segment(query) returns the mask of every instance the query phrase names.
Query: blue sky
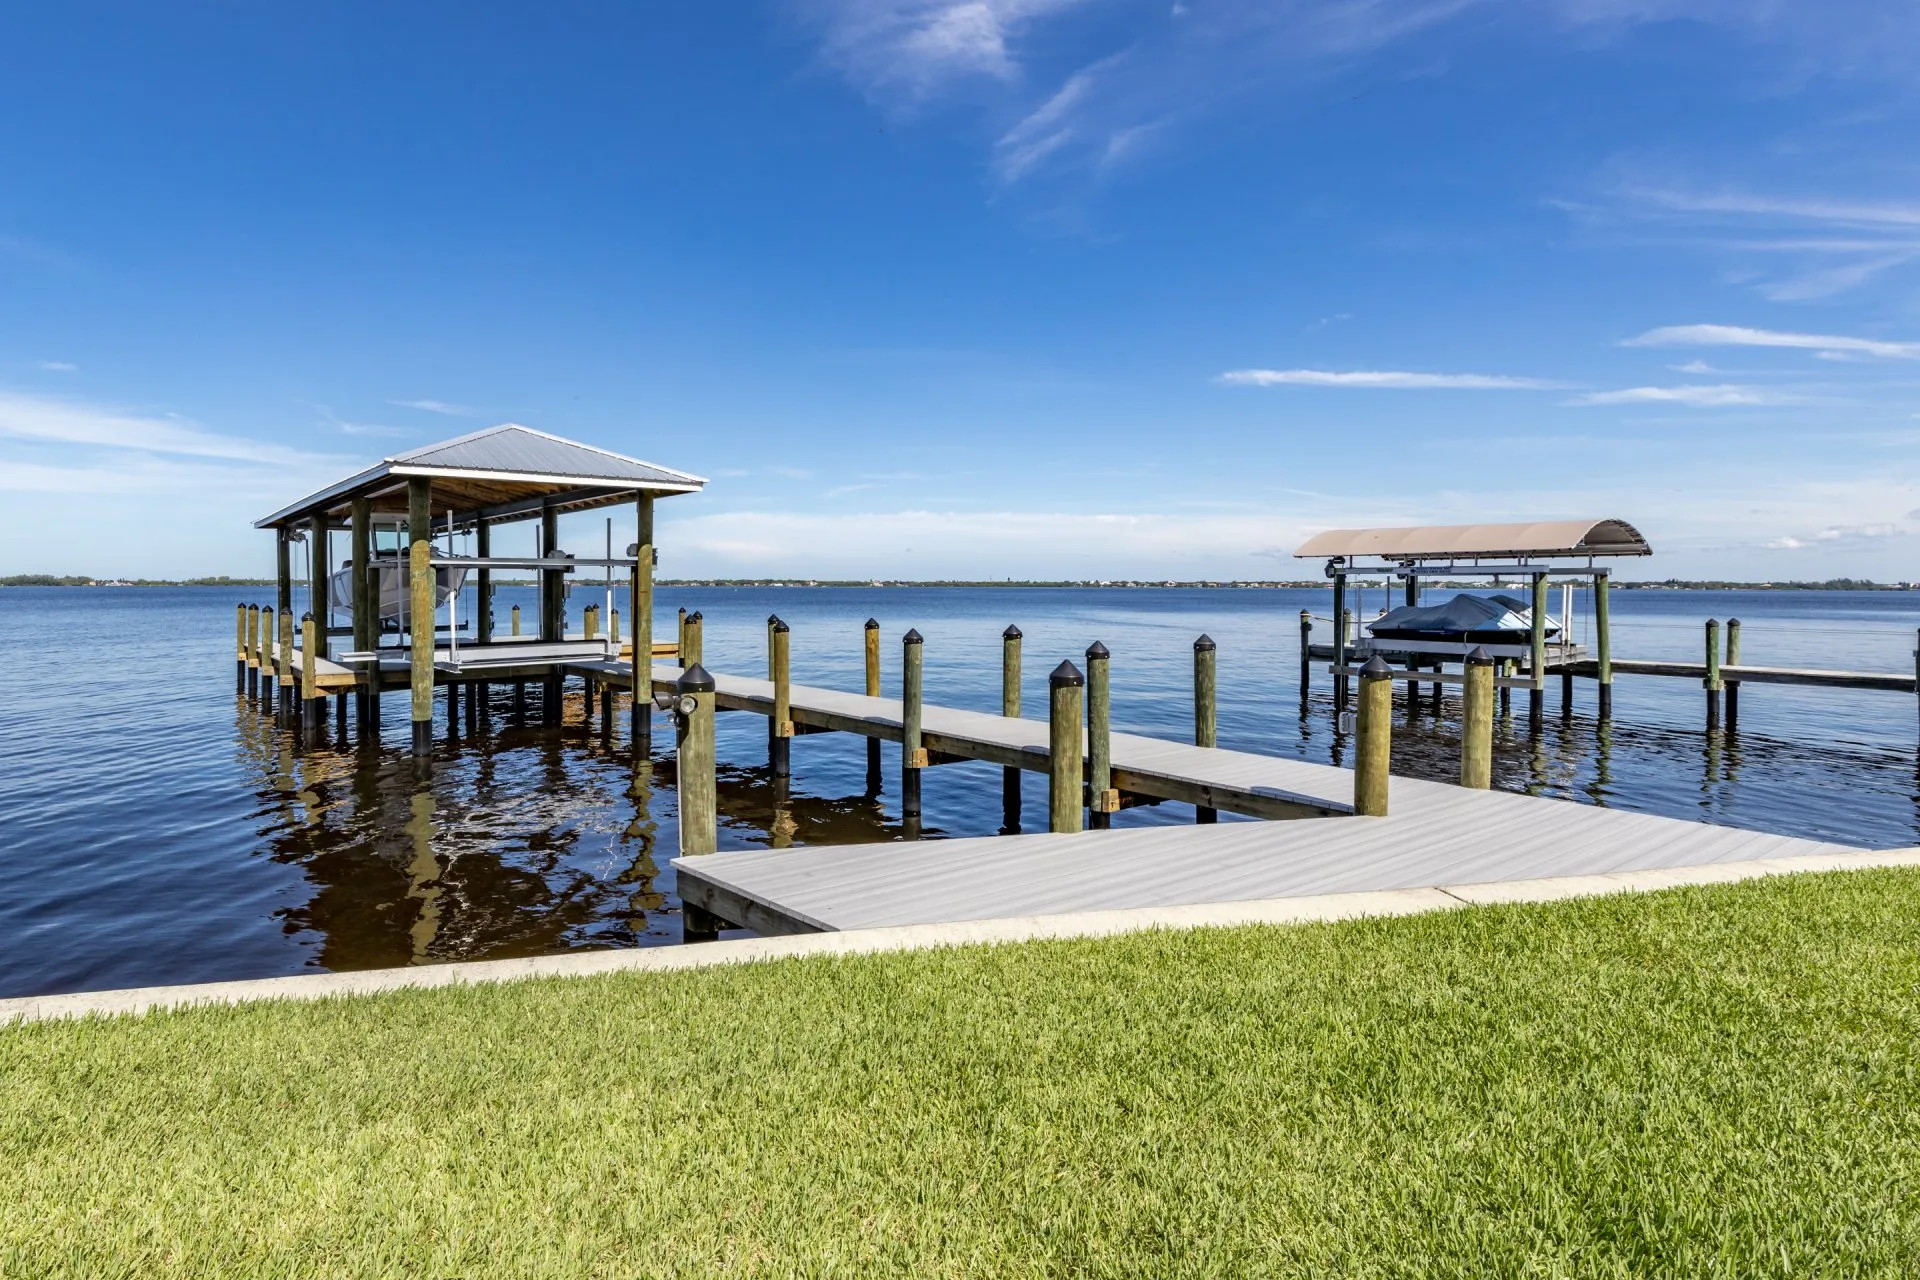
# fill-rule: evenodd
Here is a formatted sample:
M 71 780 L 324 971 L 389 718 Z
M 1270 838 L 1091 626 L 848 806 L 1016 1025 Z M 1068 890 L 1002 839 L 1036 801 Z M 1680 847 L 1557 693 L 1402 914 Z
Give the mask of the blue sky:
M 663 574 L 1270 577 L 1311 574 L 1286 553 L 1325 526 L 1610 514 L 1633 520 L 1657 545 L 1651 575 L 1920 578 L 1920 149 L 1915 149 L 1920 13 L 1909 1 L 1330 0 L 1320 3 L 801 0 L 773 5 L 12 5 L 0 65 L 0 572 L 263 572 L 272 555 L 250 520 L 386 453 L 511 420 L 710 476 L 709 491 L 662 506 Z

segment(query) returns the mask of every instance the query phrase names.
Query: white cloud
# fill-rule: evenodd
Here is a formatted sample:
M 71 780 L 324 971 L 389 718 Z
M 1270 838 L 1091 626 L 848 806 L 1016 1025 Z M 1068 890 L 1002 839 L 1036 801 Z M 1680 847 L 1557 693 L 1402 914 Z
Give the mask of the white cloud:
M 1790 536 L 1783 536 L 1763 544 L 1767 549 L 1778 550 L 1796 550 L 1805 547 L 1806 543 L 1797 538 Z
M 1676 346 L 1740 346 L 1814 350 L 1820 352 L 1847 352 L 1893 359 L 1920 359 L 1920 342 L 1897 342 L 1846 336 L 1785 332 L 1745 327 L 1710 324 L 1657 327 L 1620 344 L 1631 347 Z
M 1727 384 L 1661 387 L 1645 386 L 1590 393 L 1573 398 L 1565 403 L 1574 406 L 1584 406 L 1647 403 L 1664 403 L 1700 407 L 1760 406 L 1796 403 L 1799 397 L 1764 388 Z
M 415 399 L 411 400 L 388 400 L 389 404 L 398 407 L 409 408 L 451 416 L 472 416 L 475 410 L 468 406 L 431 399 Z
M 36 366 L 40 371 L 48 372 L 69 373 L 78 371 L 79 366 L 75 363 L 63 361 L 39 361 Z
M 297 467 L 335 460 L 277 444 L 211 432 L 184 418 L 154 416 L 48 397 L 26 395 L 0 390 L 0 436 L 65 445 L 86 446 L 168 455 L 180 455 Z
M 1221 373 L 1219 381 L 1231 385 L 1255 386 L 1296 385 L 1300 386 L 1387 389 L 1565 389 L 1566 383 L 1532 378 L 1464 373 L 1431 373 L 1400 371 L 1333 371 L 1304 369 L 1282 370 L 1248 369 Z

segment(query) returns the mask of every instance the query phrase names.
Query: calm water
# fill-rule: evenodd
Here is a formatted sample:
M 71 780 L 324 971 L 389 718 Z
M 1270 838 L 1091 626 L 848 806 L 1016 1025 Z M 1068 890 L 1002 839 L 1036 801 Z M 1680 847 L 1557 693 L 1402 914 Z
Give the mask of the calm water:
M 577 693 L 565 729 L 507 728 L 504 698 L 479 742 L 444 742 L 424 777 L 406 754 L 405 699 L 386 698 L 385 743 L 301 752 L 232 693 L 232 589 L 50 589 L 0 590 L 0 996 L 677 942 L 671 732 L 659 722 L 654 765 L 636 789 L 623 733 L 608 746 L 580 726 Z M 911 625 L 925 634 L 927 699 L 997 712 L 1001 630 L 1011 621 L 1025 630 L 1025 706 L 1043 716 L 1046 671 L 1098 638 L 1113 651 L 1114 727 L 1181 738 L 1190 733 L 1191 639 L 1204 630 L 1219 642 L 1220 745 L 1319 761 L 1342 760 L 1324 675 L 1303 707 L 1298 686 L 1297 610 L 1330 608 L 1327 590 L 757 589 L 662 590 L 660 635 L 670 636 L 675 606 L 705 611 L 708 666 L 721 671 L 764 672 L 764 621 L 771 610 L 790 621 L 796 681 L 860 688 L 862 623 L 871 614 L 884 625 L 887 690 L 898 691 L 898 637 Z M 1495 785 L 1593 803 L 1875 846 L 1920 843 L 1915 699 L 1897 694 L 1748 686 L 1737 738 L 1704 733 L 1700 689 L 1689 681 L 1620 677 L 1611 727 L 1591 720 L 1592 683 L 1576 683 L 1576 716 L 1563 722 L 1552 689 L 1546 733 L 1530 740 L 1523 716 L 1498 730 Z M 1616 654 L 1697 660 L 1704 617 L 1742 617 L 1747 663 L 1910 671 L 1920 593 L 1664 593 L 1616 592 Z M 863 741 L 837 734 L 797 739 L 790 793 L 777 792 L 766 772 L 764 718 L 719 717 L 721 848 L 898 839 L 897 748 L 888 748 L 882 793 L 866 795 Z M 1000 823 L 998 767 L 967 763 L 930 770 L 924 790 L 927 835 L 992 835 Z M 1395 771 L 1447 778 L 1457 769 L 1457 719 L 1452 708 L 1396 725 Z M 1120 814 L 1119 825 L 1192 821 L 1190 808 L 1172 804 Z M 1026 816 L 1044 822 L 1044 778 L 1027 776 Z M 532 591 L 501 588 L 499 616 L 517 599 L 532 610 Z

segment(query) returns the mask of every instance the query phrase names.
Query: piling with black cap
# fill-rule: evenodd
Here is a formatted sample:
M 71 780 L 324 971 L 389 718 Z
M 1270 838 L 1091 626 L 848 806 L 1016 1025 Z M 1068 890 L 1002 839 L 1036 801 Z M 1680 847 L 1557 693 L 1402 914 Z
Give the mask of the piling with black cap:
M 1706 693 L 1706 727 L 1711 731 L 1720 726 L 1720 697 L 1722 690 L 1722 679 L 1720 674 L 1719 623 L 1717 619 L 1708 619 L 1705 624 L 1705 677 L 1702 682 Z
M 522 634 L 521 605 L 516 604 L 511 607 L 511 635 L 517 637 Z
M 773 776 L 783 778 L 791 775 L 791 748 L 794 728 L 791 716 L 790 687 L 790 628 L 783 620 L 774 617 L 771 622 L 770 640 L 771 674 L 774 686 L 774 706 L 770 724 L 769 756 Z
M 1216 676 L 1216 643 L 1205 633 L 1193 642 L 1194 670 L 1194 743 L 1198 746 L 1211 748 L 1217 746 Z M 1204 806 L 1196 806 L 1196 823 L 1207 824 L 1217 822 L 1217 810 Z
M 695 611 L 687 616 L 681 656 L 681 663 L 684 669 L 699 665 L 703 662 L 703 612 Z
M 247 665 L 247 649 L 248 641 L 246 604 L 236 604 L 236 694 L 244 694 L 246 685 Z
M 1083 783 L 1082 723 L 1084 676 L 1070 661 L 1064 661 L 1049 675 L 1049 830 L 1057 833 L 1082 831 Z
M 881 697 L 880 624 L 871 616 L 864 624 L 864 689 L 866 697 L 875 698 Z M 878 795 L 881 789 L 881 746 L 878 737 L 868 737 L 866 741 L 866 790 L 870 798 Z
M 1494 659 L 1484 646 L 1476 646 L 1465 658 L 1463 702 L 1463 732 L 1460 777 L 1461 786 L 1477 789 L 1488 789 L 1491 783 L 1492 735 L 1494 705 Z
M 1111 825 L 1111 815 L 1119 809 L 1119 793 L 1112 787 L 1110 731 L 1110 652 L 1101 642 L 1095 641 L 1085 652 L 1086 672 L 1087 774 L 1089 822 L 1092 829 L 1108 829 Z
M 259 684 L 260 646 L 259 605 L 250 604 L 245 607 L 246 615 L 244 624 L 246 629 L 245 648 L 246 671 L 244 688 L 248 698 L 257 700 Z
M 1740 683 L 1739 679 L 1723 679 L 1725 700 L 1725 720 L 1727 731 L 1732 732 L 1737 729 Z M 1741 622 L 1736 616 L 1728 620 L 1726 628 L 1726 666 L 1737 667 L 1740 663 L 1740 642 Z
M 276 692 L 280 723 L 284 726 L 292 723 L 296 713 L 296 702 L 293 652 L 294 648 L 294 616 L 290 606 L 279 610 L 279 660 L 276 667 Z
M 928 765 L 928 755 L 922 743 L 922 720 L 923 686 L 922 679 L 923 637 L 913 628 L 903 638 L 902 723 L 902 815 L 917 819 L 921 812 L 921 771 Z
M 1531 582 L 1529 670 L 1530 680 L 1528 712 L 1530 731 L 1537 733 L 1542 729 L 1544 718 L 1545 641 L 1545 627 L 1547 616 L 1547 578 L 1545 573 L 1534 573 Z
M 686 668 L 676 684 L 676 776 L 680 830 L 679 851 L 682 856 L 710 854 L 717 849 L 717 792 L 714 735 L 714 678 L 697 662 Z
M 1300 693 L 1303 707 L 1309 695 L 1311 682 L 1311 651 L 1312 615 L 1308 609 L 1301 609 L 1299 615 L 1299 661 Z
M 1597 672 L 1597 715 L 1603 721 L 1611 718 L 1613 680 L 1610 631 L 1610 573 L 1600 572 L 1594 577 L 1594 611 Z
M 1361 816 L 1385 816 L 1388 811 L 1388 781 L 1390 765 L 1392 709 L 1392 673 L 1385 661 L 1376 654 L 1363 666 L 1360 672 L 1356 735 L 1354 811 Z
M 1018 626 L 1010 624 L 1003 632 L 1002 677 L 1002 716 L 1010 718 L 1019 718 L 1021 714 L 1022 648 L 1023 634 Z M 1022 789 L 1021 770 L 1016 767 L 1003 767 L 1002 780 L 1003 806 L 1003 834 L 1019 833 L 1022 817 Z

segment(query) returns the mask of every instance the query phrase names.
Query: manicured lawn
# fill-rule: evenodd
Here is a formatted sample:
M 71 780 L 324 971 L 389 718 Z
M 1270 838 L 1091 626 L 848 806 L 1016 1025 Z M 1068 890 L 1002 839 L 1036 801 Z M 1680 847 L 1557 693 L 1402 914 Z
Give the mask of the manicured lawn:
M 0 1275 L 250 1276 L 1037 1275 L 1719 1276 L 1920 1275 L 1920 873 L 1881 870 L 1665 894 L 1326 926 L 1218 930 L 383 996 L 0 1030 Z

